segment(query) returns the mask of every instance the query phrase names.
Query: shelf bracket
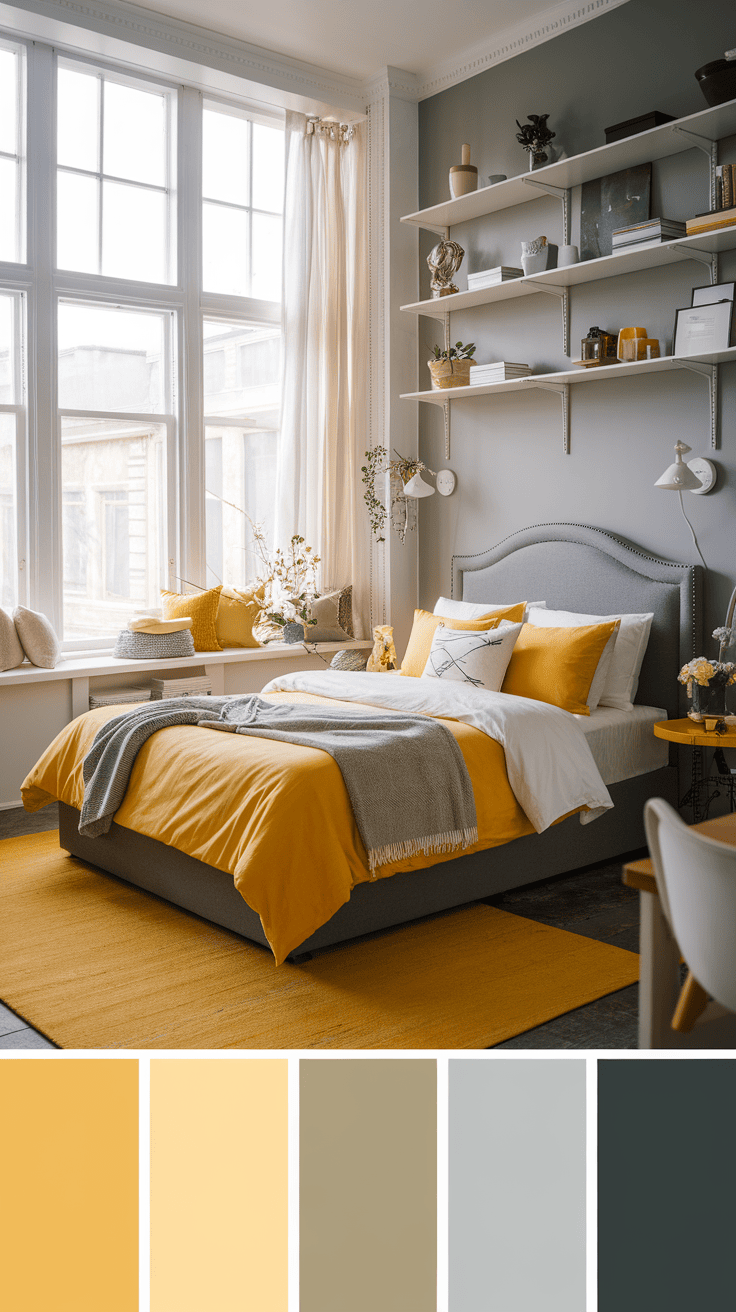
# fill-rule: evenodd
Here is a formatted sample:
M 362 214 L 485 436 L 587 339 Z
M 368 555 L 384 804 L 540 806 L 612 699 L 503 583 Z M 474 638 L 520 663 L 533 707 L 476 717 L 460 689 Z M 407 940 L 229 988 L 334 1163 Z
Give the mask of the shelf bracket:
M 569 288 L 547 284 L 543 284 L 532 278 L 527 278 L 523 281 L 535 287 L 541 292 L 555 296 L 560 300 L 562 315 L 563 343 L 563 352 L 566 356 L 570 356 L 569 343 Z
M 443 405 L 445 458 L 448 462 L 450 458 L 451 411 L 449 400 L 446 400 Z M 450 343 L 450 312 L 446 311 L 443 316 L 444 340 L 444 349 L 448 351 Z
M 701 263 L 709 268 L 711 279 L 711 284 L 714 285 L 718 282 L 718 254 L 706 252 L 695 248 L 687 247 L 675 242 L 673 249 L 679 250 L 685 252 L 689 258 Z
M 710 445 L 712 450 L 717 450 L 719 445 L 718 436 L 718 414 L 719 378 L 718 365 L 697 361 L 688 361 L 681 357 L 675 357 L 677 367 L 685 368 L 705 378 L 709 385 L 710 411 Z
M 710 199 L 711 209 L 716 209 L 716 170 L 718 163 L 718 141 L 703 137 L 676 125 L 673 130 L 690 140 L 694 146 L 708 156 L 710 163 Z
M 570 189 L 557 187 L 538 180 L 530 176 L 523 176 L 522 180 L 525 184 L 530 185 L 550 195 L 558 198 L 562 202 L 563 210 L 563 231 L 562 244 L 569 244 Z
M 540 381 L 536 379 L 525 379 L 524 381 L 528 386 L 557 393 L 560 397 L 562 406 L 563 454 L 570 454 L 569 419 L 570 404 L 569 399 L 569 383 L 554 383 Z

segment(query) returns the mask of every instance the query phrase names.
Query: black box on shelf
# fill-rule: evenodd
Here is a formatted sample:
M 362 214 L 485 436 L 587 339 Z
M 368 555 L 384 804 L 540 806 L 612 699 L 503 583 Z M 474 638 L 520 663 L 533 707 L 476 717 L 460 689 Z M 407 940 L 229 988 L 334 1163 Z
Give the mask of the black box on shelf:
M 675 120 L 676 116 L 657 111 L 651 111 L 638 117 L 604 128 L 606 145 L 614 142 Z

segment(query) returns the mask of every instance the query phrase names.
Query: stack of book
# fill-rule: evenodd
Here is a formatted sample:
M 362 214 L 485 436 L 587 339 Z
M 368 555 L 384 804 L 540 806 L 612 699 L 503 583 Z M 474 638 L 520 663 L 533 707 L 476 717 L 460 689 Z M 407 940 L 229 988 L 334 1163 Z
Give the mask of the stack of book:
M 477 290 L 499 284 L 506 281 L 522 277 L 523 273 L 522 269 L 504 266 L 497 267 L 468 274 L 468 291 Z
M 152 690 L 150 695 L 152 700 L 175 698 L 190 696 L 210 695 L 212 691 L 211 679 L 205 676 L 185 676 L 185 677 L 166 679 L 151 679 Z
M 612 235 L 612 252 L 654 246 L 686 235 L 686 226 L 684 222 L 660 218 L 656 218 L 615 230 Z
M 716 210 L 729 210 L 736 205 L 736 165 L 720 165 L 716 169 Z
M 120 689 L 99 689 L 89 696 L 89 709 L 93 709 L 106 706 L 132 704 L 148 701 L 151 696 L 151 687 L 128 687 Z
M 728 209 L 718 210 L 694 216 L 686 221 L 687 235 L 695 235 L 727 228 L 736 225 L 736 205 Z
M 472 366 L 470 370 L 470 385 L 475 386 L 503 382 L 522 377 L 528 377 L 531 373 L 531 367 L 527 364 L 514 363 L 502 361 Z

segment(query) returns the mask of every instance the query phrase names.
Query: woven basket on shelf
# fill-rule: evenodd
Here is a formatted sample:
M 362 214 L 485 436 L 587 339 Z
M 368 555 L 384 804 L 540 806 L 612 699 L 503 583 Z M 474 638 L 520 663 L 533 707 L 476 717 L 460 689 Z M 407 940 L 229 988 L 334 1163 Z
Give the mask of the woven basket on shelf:
M 113 653 L 114 657 L 130 659 L 154 660 L 193 656 L 195 652 L 192 634 L 188 628 L 168 633 L 152 634 L 140 631 L 135 632 L 125 628 L 119 633 Z

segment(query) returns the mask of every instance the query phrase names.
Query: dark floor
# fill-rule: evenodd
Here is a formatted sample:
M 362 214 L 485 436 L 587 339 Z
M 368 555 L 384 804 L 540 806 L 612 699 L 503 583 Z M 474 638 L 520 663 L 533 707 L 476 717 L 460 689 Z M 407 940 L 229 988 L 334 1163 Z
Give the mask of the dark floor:
M 621 861 L 597 866 L 569 875 L 565 875 L 489 899 L 490 904 L 504 910 L 597 940 L 634 951 L 638 950 L 639 894 L 623 886 L 621 879 Z M 497 1046 L 502 1049 L 623 1049 L 637 1047 L 638 986 L 634 984 Z M 53 805 L 31 815 L 19 808 L 0 812 L 0 839 L 32 832 L 40 832 L 58 827 L 57 807 Z M 55 1046 L 0 1003 L 0 1049 L 51 1048 Z M 628 860 L 644 855 L 644 851 L 629 854 Z

